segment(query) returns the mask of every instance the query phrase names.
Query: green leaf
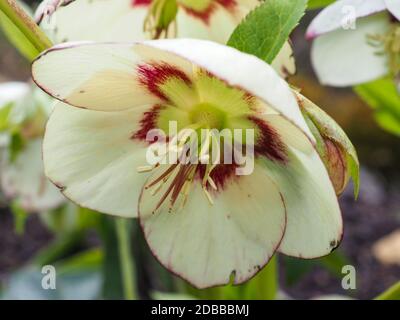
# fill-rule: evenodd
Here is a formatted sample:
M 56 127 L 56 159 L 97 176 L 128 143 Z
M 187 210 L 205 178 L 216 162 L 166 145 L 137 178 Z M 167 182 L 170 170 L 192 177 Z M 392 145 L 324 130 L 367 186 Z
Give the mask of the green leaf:
M 315 9 L 325 7 L 335 2 L 335 0 L 309 0 L 308 5 L 308 9 Z
M 10 143 L 9 147 L 10 157 L 10 162 L 14 162 L 17 158 L 20 152 L 23 151 L 23 150 L 25 146 L 25 142 L 22 136 L 17 132 L 16 132 L 12 134 Z
M 384 292 L 375 298 L 375 300 L 400 300 L 400 281 L 398 282 Z
M 277 55 L 292 31 L 297 25 L 299 21 L 304 14 L 307 4 L 307 0 L 267 0 L 260 5 L 251 12 L 245 18 L 234 31 L 229 40 L 228 45 L 247 53 L 252 54 L 269 63 L 271 63 Z
M 305 260 L 287 256 L 281 256 L 284 267 L 284 276 L 285 282 L 289 287 L 294 285 L 297 283 L 314 268 L 316 264 L 316 260 Z
M 69 257 L 62 260 L 56 262 L 55 266 L 59 274 L 74 272 L 91 271 L 95 269 L 99 269 L 103 262 L 104 257 L 103 252 L 100 248 L 93 248 L 95 249 L 90 249 L 86 251 L 81 252 Z
M 103 274 L 104 281 L 103 284 L 103 295 L 104 299 L 124 299 L 124 294 L 122 280 L 120 272 L 121 267 L 118 250 L 118 244 L 117 235 L 115 231 L 115 227 L 116 219 L 103 215 L 100 220 L 101 224 L 100 227 L 100 235 L 102 239 L 104 251 Z
M 374 114 L 376 120 L 381 127 L 391 133 L 400 136 L 400 96 L 396 88 L 394 81 L 390 78 L 384 78 L 374 81 L 354 87 L 355 92 L 375 111 Z
M 0 130 L 3 131 L 8 129 L 9 125 L 8 118 L 13 106 L 13 104 L 12 102 L 5 105 L 0 108 Z
M 342 278 L 343 274 L 342 275 L 342 270 L 343 266 L 348 265 L 352 264 L 351 263 L 345 255 L 339 251 L 336 250 L 330 254 L 317 260 L 315 260 L 330 272 L 330 273 L 338 278 Z
M 65 257 L 75 251 L 81 244 L 85 234 L 81 231 L 75 231 L 68 233 L 62 234 L 53 241 L 53 242 L 43 249 L 40 250 L 33 260 L 34 264 L 41 266 L 54 263 L 56 261 Z
M 292 286 L 294 285 L 317 266 L 321 266 L 326 270 L 333 276 L 339 279 L 343 278 L 342 270 L 343 266 L 351 264 L 349 260 L 344 254 L 343 252 L 337 250 L 324 257 L 316 259 L 310 260 L 304 260 L 286 256 L 282 256 L 283 259 L 285 279 L 288 286 Z

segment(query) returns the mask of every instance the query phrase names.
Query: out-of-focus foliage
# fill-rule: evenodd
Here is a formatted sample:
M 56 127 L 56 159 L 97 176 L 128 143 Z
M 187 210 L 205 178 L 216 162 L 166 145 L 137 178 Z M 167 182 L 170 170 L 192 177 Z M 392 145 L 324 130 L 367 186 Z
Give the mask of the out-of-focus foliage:
M 308 3 L 308 8 L 311 9 L 315 9 L 324 7 L 329 5 L 336 1 L 334 0 L 309 0 Z
M 11 42 L 22 52 L 25 57 L 31 60 L 46 49 L 50 48 L 53 45 L 44 32 L 35 22 L 31 16 L 30 12 L 30 9 L 24 9 L 24 5 L 14 0 L 15 1 L 0 1 L 0 9 L 2 21 L 0 27 L 5 28 L 5 35 L 10 38 Z
M 389 78 L 383 78 L 378 80 L 355 87 L 355 92 L 370 106 L 374 109 L 374 113 L 376 120 L 381 127 L 390 132 L 400 137 L 400 97 L 393 79 Z
M 297 25 L 299 21 L 304 14 L 307 4 L 307 0 L 300 0 L 296 1 L 288 0 L 270 0 L 265 2 L 249 13 L 246 17 L 233 32 L 227 44 L 245 53 L 252 54 L 269 63 L 271 63 L 277 55 L 288 38 L 290 33 Z
M 335 277 L 339 279 L 343 278 L 342 270 L 343 266 L 351 264 L 349 260 L 341 251 L 335 251 L 328 256 L 313 260 L 302 260 L 290 257 L 285 256 L 282 260 L 284 266 L 285 272 L 285 280 L 286 284 L 290 286 L 294 285 L 303 277 L 308 273 L 312 271 L 316 266 L 322 267 L 328 271 Z
M 101 289 L 102 285 L 101 268 L 103 259 L 103 255 L 101 249 L 92 249 L 58 262 L 54 266 L 56 271 L 55 290 L 44 290 L 42 286 L 43 277 L 47 273 L 42 273 L 41 266 L 33 265 L 24 268 L 14 273 L 9 280 L 1 298 L 6 299 L 32 299 L 37 300 L 46 299 L 50 300 L 69 299 L 78 299 L 85 300 L 101 298 Z

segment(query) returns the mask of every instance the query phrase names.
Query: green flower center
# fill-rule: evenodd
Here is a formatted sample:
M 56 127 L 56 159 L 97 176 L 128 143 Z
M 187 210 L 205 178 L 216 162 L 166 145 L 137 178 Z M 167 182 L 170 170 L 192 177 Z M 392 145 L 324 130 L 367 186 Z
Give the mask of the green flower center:
M 206 128 L 222 130 L 224 127 L 226 121 L 227 115 L 226 113 L 222 111 L 217 107 L 211 104 L 207 103 L 201 103 L 193 107 L 193 108 L 189 113 L 189 118 L 193 124 L 199 124 L 202 128 Z

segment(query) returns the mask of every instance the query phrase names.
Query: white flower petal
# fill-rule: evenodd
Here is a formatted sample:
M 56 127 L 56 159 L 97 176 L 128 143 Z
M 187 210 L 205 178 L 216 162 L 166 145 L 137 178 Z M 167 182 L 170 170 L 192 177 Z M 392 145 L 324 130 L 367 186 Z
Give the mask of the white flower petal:
M 295 133 L 296 127 L 289 128 L 290 123 L 283 126 L 284 119 L 280 119 L 275 115 L 266 115 L 265 120 L 277 130 L 284 142 L 288 144 L 289 159 L 286 164 L 272 162 L 266 158 L 261 160 L 267 173 L 278 186 L 284 200 L 287 212 L 287 225 L 284 237 L 280 246 L 279 251 L 288 255 L 306 258 L 314 258 L 329 254 L 339 243 L 342 236 L 342 218 L 336 195 L 326 169 L 321 159 L 311 143 L 298 132 L 296 139 Z
M 294 55 L 292 47 L 289 41 L 287 41 L 282 48 L 274 60 L 271 65 L 283 78 L 287 77 L 296 73 L 296 67 Z
M 60 7 L 55 14 L 53 20 L 54 25 L 47 26 L 54 29 L 54 41 L 57 43 L 69 41 L 78 41 L 82 40 L 99 41 L 136 41 L 146 39 L 143 29 L 144 20 L 148 10 L 148 6 L 138 5 L 134 6 L 132 0 L 80 0 L 72 3 L 64 7 Z
M 5 83 L 0 83 L 0 108 L 5 107 L 8 103 L 17 101 L 17 100 L 21 99 L 28 94 L 30 90 L 30 86 L 27 83 L 23 82 L 7 82 Z
M 385 0 L 385 1 L 387 8 L 391 13 L 394 16 L 399 20 L 400 20 L 400 2 L 397 0 Z
M 227 181 L 223 189 L 214 195 L 214 205 L 210 204 L 201 188 L 201 183 L 195 179 L 186 204 L 182 209 L 178 209 L 168 213 L 169 199 L 153 214 L 157 200 L 165 191 L 166 185 L 156 196 L 152 196 L 149 190 L 144 190 L 139 203 L 139 218 L 148 243 L 155 257 L 168 269 L 185 279 L 198 288 L 202 288 L 229 283 L 232 275 L 235 284 L 242 283 L 257 273 L 270 259 L 280 242 L 285 228 L 285 207 L 278 189 L 268 176 L 264 170 L 256 166 L 254 171 L 250 176 L 233 177 L 231 181 Z
M 366 17 L 375 13 L 381 12 L 386 10 L 385 0 L 339 0 L 322 10 L 312 22 L 309 27 L 306 33 L 306 39 L 312 39 L 326 33 L 339 29 L 344 30 L 343 26 L 347 24 L 351 19 L 357 19 L 356 21 L 358 24 L 358 18 Z
M 55 208 L 67 200 L 54 185 L 45 177 L 43 168 L 41 147 L 42 145 L 42 140 L 40 138 L 29 141 L 24 149 L 18 156 L 15 162 L 11 163 L 4 158 L 1 170 L 1 182 L 2 188 L 6 196 L 10 198 L 16 198 L 21 206 L 23 208 L 29 212 L 38 212 Z
M 309 140 L 304 137 L 301 133 L 298 128 L 284 118 L 278 114 L 269 114 L 264 116 L 264 118 L 269 125 L 273 127 L 273 128 L 277 133 L 284 144 L 292 147 L 298 150 L 308 154 L 315 152 L 315 150 L 312 144 L 310 144 Z
M 235 49 L 209 41 L 190 39 L 166 40 L 147 41 L 131 45 L 126 44 L 84 43 L 63 45 L 54 47 L 43 54 L 33 63 L 32 72 L 35 82 L 44 90 L 56 98 L 76 106 L 108 111 L 121 110 L 146 104 L 155 104 L 159 101 L 156 96 L 148 93 L 138 79 L 137 70 L 138 64 L 152 61 L 166 63 L 177 68 L 191 78 L 193 71 L 193 65 L 203 68 L 232 86 L 242 88 L 262 100 L 296 125 L 313 141 L 313 137 L 300 111 L 296 100 L 288 84 L 267 64 L 261 60 L 251 55 L 245 54 Z
M 43 148 L 43 156 L 46 175 L 58 186 L 63 190 L 64 195 L 81 206 L 107 213 L 121 216 L 132 217 L 136 215 L 138 195 L 146 178 L 146 174 L 138 173 L 136 168 L 146 163 L 146 146 L 131 138 L 133 134 L 138 128 L 138 124 L 146 107 L 141 107 L 130 111 L 112 112 L 104 112 L 78 109 L 59 102 L 53 112 L 47 125 Z
M 70 43 L 56 46 L 46 51 L 33 63 L 32 72 L 34 81 L 45 91 L 57 99 L 65 101 L 72 105 L 96 110 L 109 111 L 123 110 L 148 104 L 154 104 L 160 100 L 144 91 L 137 78 L 137 64 L 143 60 L 134 52 L 133 44 L 101 44 L 88 42 L 86 43 Z
M 251 94 L 259 98 L 292 122 L 297 126 L 313 141 L 312 135 L 301 113 L 296 100 L 291 90 L 286 82 L 266 63 L 252 55 L 245 54 L 235 49 L 212 42 L 208 41 L 189 39 L 177 39 L 175 40 L 165 40 L 149 41 L 143 42 L 144 46 L 151 47 L 160 50 L 157 52 L 167 51 L 186 59 L 208 71 L 215 76 L 223 80 L 228 84 L 232 86 L 242 88 Z M 154 57 L 158 54 L 154 52 Z
M 311 56 L 313 66 L 321 83 L 334 86 L 350 86 L 370 81 L 385 75 L 389 72 L 388 67 L 387 55 L 377 54 L 383 49 L 375 47 L 368 43 L 368 35 L 384 34 L 388 31 L 389 25 L 389 20 L 386 13 L 382 13 L 365 18 L 359 19 L 355 30 L 337 30 L 319 37 L 313 42 Z

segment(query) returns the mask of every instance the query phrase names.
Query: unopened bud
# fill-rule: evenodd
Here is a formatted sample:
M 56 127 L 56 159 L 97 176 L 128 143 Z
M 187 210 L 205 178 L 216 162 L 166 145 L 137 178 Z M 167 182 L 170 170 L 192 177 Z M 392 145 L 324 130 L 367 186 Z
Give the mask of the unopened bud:
M 327 114 L 321 109 L 309 100 L 296 92 L 300 107 L 307 123 L 317 142 L 316 148 L 325 165 L 337 195 L 339 195 L 343 192 L 351 177 L 354 183 L 354 192 L 356 198 L 359 191 L 359 163 L 356 151 L 353 145 L 341 127 Z

